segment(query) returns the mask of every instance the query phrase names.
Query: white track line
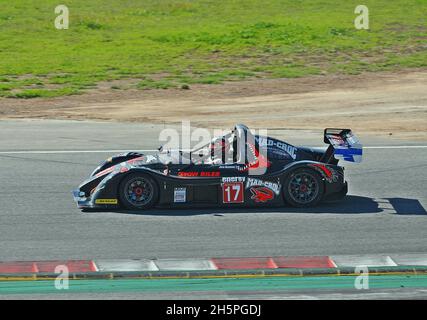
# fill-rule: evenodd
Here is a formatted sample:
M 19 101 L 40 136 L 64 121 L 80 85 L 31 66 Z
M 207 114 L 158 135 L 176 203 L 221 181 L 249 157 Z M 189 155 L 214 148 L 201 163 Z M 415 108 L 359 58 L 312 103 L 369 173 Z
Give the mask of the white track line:
M 26 151 L 0 151 L 0 154 L 62 154 L 83 153 L 119 153 L 126 152 L 128 151 L 120 150 L 50 150 L 44 151 L 28 150 Z M 159 150 L 155 149 L 147 149 L 145 150 L 139 150 L 137 151 L 144 152 L 155 152 Z
M 427 148 L 427 146 L 424 146 L 412 145 L 410 146 L 367 146 L 362 148 L 367 149 L 401 149 L 418 148 Z
M 40 150 L 41 151 L 35 150 L 9 151 L 0 151 L 0 154 L 62 154 L 85 153 L 115 153 L 128 152 L 122 149 L 120 150 L 44 150 L 46 151 Z M 420 149 L 427 148 L 427 146 L 421 145 L 412 145 L 408 146 L 368 146 L 362 147 L 365 149 Z M 135 150 L 133 151 L 146 152 L 155 152 L 159 150 L 155 149 L 144 149 L 142 150 Z

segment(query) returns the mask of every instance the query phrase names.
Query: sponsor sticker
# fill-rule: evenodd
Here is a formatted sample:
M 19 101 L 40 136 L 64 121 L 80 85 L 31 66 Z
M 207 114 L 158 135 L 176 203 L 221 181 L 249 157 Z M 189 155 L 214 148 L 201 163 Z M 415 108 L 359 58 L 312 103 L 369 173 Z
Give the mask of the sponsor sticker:
M 222 185 L 223 197 L 223 203 L 243 203 L 244 201 L 243 186 L 243 182 L 231 182 L 229 183 L 223 183 Z
M 309 166 L 313 168 L 320 173 L 325 180 L 330 183 L 339 181 L 338 180 L 338 175 L 336 171 L 332 168 L 328 166 L 321 164 L 310 164 Z
M 244 182 L 246 177 L 223 177 L 222 180 L 223 183 L 240 182 Z
M 297 148 L 291 145 L 289 145 L 285 143 L 278 140 L 272 139 L 265 137 L 255 137 L 258 142 L 260 147 L 275 147 L 282 150 L 288 154 L 291 158 L 295 160 L 297 156 Z
M 277 183 L 269 181 L 265 181 L 260 179 L 252 178 L 248 178 L 246 185 L 246 189 L 253 187 L 262 186 L 260 187 L 265 187 L 271 190 L 277 195 L 281 194 L 280 193 L 280 189 L 281 187 L 279 183 Z
M 186 201 L 186 188 L 175 188 L 174 191 L 174 202 L 177 203 L 185 203 Z
M 96 199 L 95 202 L 95 204 L 110 204 L 108 205 L 118 204 L 118 200 L 116 199 Z
M 340 146 L 344 146 L 346 145 L 345 141 L 341 136 L 337 135 L 329 135 L 331 136 L 327 136 L 335 142 L 333 143 Z
M 178 173 L 178 176 L 185 177 L 199 177 L 197 176 L 204 177 L 220 177 L 220 172 L 218 171 L 211 171 L 213 172 L 207 171 L 198 172 L 196 171 L 190 172 L 186 172 L 182 171 Z
M 251 199 L 258 203 L 264 203 L 273 199 L 274 198 L 274 194 L 272 190 L 266 187 L 252 187 L 250 190 L 252 194 Z

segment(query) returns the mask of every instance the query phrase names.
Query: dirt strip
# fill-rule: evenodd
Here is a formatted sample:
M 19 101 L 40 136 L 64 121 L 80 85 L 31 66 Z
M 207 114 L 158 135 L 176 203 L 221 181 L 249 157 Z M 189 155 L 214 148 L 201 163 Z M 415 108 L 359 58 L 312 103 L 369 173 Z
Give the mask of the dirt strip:
M 6 98 L 0 99 L 0 118 L 38 118 L 119 121 L 164 123 L 173 123 L 188 119 L 193 125 L 210 128 L 220 127 L 225 128 L 237 123 L 244 123 L 251 127 L 262 128 L 321 129 L 327 127 L 349 127 L 362 134 L 391 135 L 396 138 L 420 140 L 427 140 L 427 68 L 389 73 L 368 73 L 351 76 L 341 76 L 333 75 L 294 79 L 258 79 L 249 81 L 231 82 L 219 85 L 194 85 L 188 90 L 176 89 L 143 91 L 134 89 L 122 90 L 113 90 L 109 84 L 100 84 L 97 89 L 81 95 L 48 99 L 21 100 Z

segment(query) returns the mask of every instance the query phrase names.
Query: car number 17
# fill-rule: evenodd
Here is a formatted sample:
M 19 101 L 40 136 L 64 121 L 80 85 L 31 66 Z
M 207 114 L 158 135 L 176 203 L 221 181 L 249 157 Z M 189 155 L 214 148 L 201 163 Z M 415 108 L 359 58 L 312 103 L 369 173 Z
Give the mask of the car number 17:
M 241 182 L 235 182 L 231 183 L 225 183 L 222 185 L 223 197 L 223 203 L 243 203 L 244 198 L 243 195 L 243 183 Z

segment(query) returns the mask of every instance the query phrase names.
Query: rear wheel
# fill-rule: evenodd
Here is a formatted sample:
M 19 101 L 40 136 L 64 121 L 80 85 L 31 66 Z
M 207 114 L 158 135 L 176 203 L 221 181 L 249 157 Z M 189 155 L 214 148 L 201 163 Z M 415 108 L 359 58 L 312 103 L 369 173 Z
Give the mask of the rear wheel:
M 122 181 L 119 186 L 119 198 L 121 203 L 125 208 L 133 210 L 144 210 L 148 209 L 152 207 L 157 203 L 159 191 L 156 182 L 148 175 L 144 174 L 134 173 L 126 176 Z
M 311 169 L 305 168 L 300 168 L 290 173 L 286 179 L 283 186 L 283 192 L 286 202 L 293 206 L 298 207 L 310 207 L 315 205 L 320 202 L 323 196 L 324 192 L 324 184 L 322 179 L 318 173 Z

